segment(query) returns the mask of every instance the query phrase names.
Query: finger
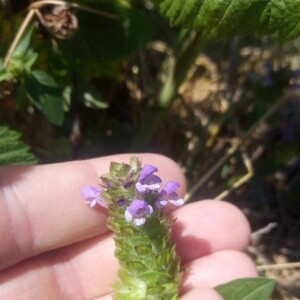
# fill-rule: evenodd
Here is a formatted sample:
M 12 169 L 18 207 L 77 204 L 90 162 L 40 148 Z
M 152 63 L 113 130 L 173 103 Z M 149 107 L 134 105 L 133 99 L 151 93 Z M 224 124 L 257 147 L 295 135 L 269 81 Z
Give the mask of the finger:
M 206 200 L 193 203 L 185 206 L 173 212 L 172 217 L 176 219 L 172 232 L 173 238 L 177 247 L 177 251 L 181 257 L 183 262 L 187 262 L 216 251 L 229 249 L 242 250 L 247 246 L 250 240 L 250 228 L 247 220 L 240 210 L 230 203 L 211 200 Z
M 112 292 L 111 286 L 115 281 L 117 277 L 118 264 L 116 259 L 113 255 L 114 249 L 114 243 L 110 233 L 99 238 L 99 237 L 47 253 L 41 255 L 23 262 L 0 273 L 0 299 L 7 300 L 12 299 L 16 299 L 25 294 L 29 295 L 28 299 L 43 299 L 42 295 L 52 295 L 52 299 L 74 299 L 79 296 L 80 299 L 97 299 Z M 211 287 L 238 278 L 256 276 L 256 271 L 250 259 L 243 254 L 236 251 L 227 250 L 217 252 L 184 265 L 183 282 L 181 293 L 184 295 L 196 288 Z M 211 299 L 209 298 L 197 298 L 200 299 Z
M 90 209 L 83 201 L 80 196 L 80 191 L 84 185 L 98 185 L 98 176 L 108 172 L 110 161 L 128 162 L 131 154 L 104 157 L 85 161 L 26 167 L 6 167 L 0 169 L 0 212 L 1 243 L 0 252 L 0 270 L 25 258 L 89 238 L 106 232 L 106 211 L 101 209 Z M 138 154 L 144 164 L 158 165 L 160 175 L 164 181 L 172 179 L 181 183 L 181 193 L 184 193 L 185 185 L 184 177 L 178 166 L 168 158 L 153 154 Z
M 117 262 L 114 256 L 114 243 L 110 236 L 106 235 L 105 237 L 97 238 L 60 249 L 48 254 L 41 255 L 40 257 L 29 260 L 1 273 L 0 281 L 2 287 L 5 286 L 3 280 L 10 278 L 9 282 L 12 287 L 17 286 L 27 288 L 32 286 L 31 290 L 41 294 L 46 293 L 48 288 L 54 293 L 55 290 L 61 291 L 56 285 L 64 286 L 64 292 L 73 291 L 72 286 L 80 287 L 80 291 L 91 298 L 111 292 L 111 285 L 114 281 L 117 275 Z M 237 258 L 233 255 L 224 257 L 220 260 L 220 251 L 217 256 L 212 255 L 206 260 L 198 259 L 195 263 L 185 264 L 184 267 L 188 269 L 187 278 L 192 277 L 191 281 L 185 281 L 185 291 L 196 287 L 215 284 L 214 278 L 223 282 L 233 277 L 227 276 L 229 270 L 237 270 L 232 266 L 237 266 L 243 270 L 247 270 L 247 277 L 255 273 L 254 267 L 247 258 L 248 267 L 243 264 L 244 259 Z M 205 231 L 214 231 L 220 233 L 224 228 L 224 223 L 218 223 L 214 218 L 219 218 L 220 211 L 224 212 L 226 207 L 228 217 L 235 218 L 234 214 L 240 215 L 239 211 L 231 205 L 220 202 L 210 201 L 205 201 L 202 203 L 195 203 L 186 207 L 180 208 L 176 213 L 177 219 L 183 221 L 186 217 L 187 209 L 197 210 L 206 215 L 210 213 L 215 217 L 210 217 L 210 221 L 206 225 L 207 220 L 202 223 L 204 218 L 195 219 L 191 218 L 186 220 L 185 228 L 189 228 L 189 236 L 197 236 L 205 224 Z M 179 249 L 186 258 L 186 262 L 191 261 L 187 255 L 185 246 L 194 248 L 199 246 L 197 239 L 187 240 L 186 236 L 181 237 L 179 236 L 176 240 Z M 220 235 L 206 235 L 206 242 L 216 247 L 227 249 L 229 245 L 233 245 L 229 238 L 226 239 L 230 244 L 216 242 Z M 0 299 L 14 299 L 10 293 L 7 298 L 0 294 Z M 14 294 L 22 289 L 12 288 L 9 292 Z M 41 284 L 36 288 L 37 282 L 48 282 L 49 286 Z M 234 271 L 235 276 L 242 276 L 243 274 Z M 213 264 L 218 263 L 214 273 Z M 35 272 L 30 272 L 33 266 Z M 231 261 L 230 266 L 225 264 Z M 69 294 L 65 297 L 72 297 Z M 189 224 L 195 222 L 197 224 Z M 227 234 L 231 235 L 231 231 Z M 197 254 L 194 250 L 193 254 Z M 12 282 L 16 282 L 15 286 Z
M 45 294 L 47 299 L 95 299 L 112 292 L 111 286 L 117 277 L 117 270 L 118 266 L 117 261 L 113 254 L 114 248 L 114 243 L 111 233 L 82 242 L 48 252 L 24 261 L 0 272 L 0 299 L 7 300 L 14 299 L 18 299 L 22 296 L 26 295 L 26 299 L 45 299 Z
M 210 300 L 223 300 L 223 299 L 215 290 L 208 288 L 195 288 L 184 294 L 180 299 L 183 300 L 197 300 L 201 299 Z
M 183 267 L 186 271 L 183 276 L 182 294 L 195 288 L 204 287 L 212 287 L 233 280 L 240 278 L 251 277 L 257 276 L 257 271 L 252 261 L 248 256 L 241 252 L 233 250 L 226 250 L 222 251 L 219 251 L 186 264 Z

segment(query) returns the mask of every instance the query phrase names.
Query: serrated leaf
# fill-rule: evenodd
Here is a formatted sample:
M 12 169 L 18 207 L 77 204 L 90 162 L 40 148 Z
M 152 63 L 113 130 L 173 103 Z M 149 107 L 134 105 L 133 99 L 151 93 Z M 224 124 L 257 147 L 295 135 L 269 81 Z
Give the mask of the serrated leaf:
M 277 33 L 282 40 L 293 39 L 300 35 L 300 0 L 212 0 L 208 1 L 204 0 L 187 0 L 183 1 L 175 0 L 154 0 L 158 6 L 161 13 L 170 20 L 171 25 L 178 25 L 199 30 L 206 39 L 217 39 L 238 34 L 246 34 L 255 32 L 261 35 L 275 33 Z
M 4 126 L 0 126 L 0 165 L 18 164 L 19 165 L 29 164 L 33 164 L 37 162 L 37 160 L 34 155 L 29 152 L 29 147 L 20 141 L 20 133 L 12 130 Z
M 62 125 L 64 117 L 63 100 L 62 94 L 57 84 L 51 76 L 44 72 L 40 71 L 34 71 L 30 74 L 26 74 L 25 81 L 25 88 L 26 94 L 29 99 L 36 108 L 42 112 L 49 121 L 55 125 Z
M 217 286 L 215 289 L 222 295 L 225 300 L 268 300 L 275 286 L 275 282 L 273 279 L 261 277 L 256 278 L 246 278 L 235 280 L 225 284 Z

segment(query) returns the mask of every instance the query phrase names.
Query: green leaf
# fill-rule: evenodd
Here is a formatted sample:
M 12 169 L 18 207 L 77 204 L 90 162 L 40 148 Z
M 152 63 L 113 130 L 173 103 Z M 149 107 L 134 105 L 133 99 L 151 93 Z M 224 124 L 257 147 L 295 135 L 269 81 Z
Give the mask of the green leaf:
M 40 71 L 34 71 L 30 74 L 26 74 L 25 79 L 25 88 L 26 94 L 29 99 L 34 106 L 43 113 L 50 122 L 55 125 L 62 125 L 64 117 L 63 101 L 63 97 L 61 92 L 57 84 L 52 77 L 50 77 L 47 73 Z
M 255 32 L 261 35 L 275 33 L 277 33 L 282 40 L 293 39 L 300 35 L 300 0 L 212 0 L 208 1 L 204 0 L 187 0 L 183 1 L 177 0 L 155 0 L 154 2 L 158 5 L 160 12 L 169 19 L 172 25 L 178 25 L 198 30 L 202 33 L 204 38 L 211 39 L 217 39 L 238 34 L 246 34 Z
M 83 95 L 84 100 L 85 104 L 87 107 L 91 107 L 101 109 L 107 108 L 108 106 L 108 105 L 105 101 L 104 103 L 104 99 L 99 97 L 95 97 L 89 92 L 85 92 Z
M 21 40 L 18 44 L 13 53 L 13 57 L 22 56 L 26 53 L 29 47 L 32 34 L 34 26 L 30 26 L 28 30 L 26 32 Z
M 73 87 L 70 85 L 68 85 L 64 87 L 62 94 L 64 101 L 64 111 L 70 111 L 71 106 L 72 98 Z
M 23 60 L 24 67 L 26 70 L 30 70 L 33 65 L 36 61 L 38 57 L 38 53 L 34 52 L 32 49 L 28 49 L 28 50 L 24 56 L 22 58 L 22 62 Z
M 268 300 L 275 286 L 275 282 L 273 279 L 261 277 L 256 278 L 247 278 L 235 280 L 225 284 L 220 285 L 215 288 L 223 297 L 226 300 Z
M 85 12 L 78 12 L 78 16 L 80 25 L 78 32 L 70 39 L 57 41 L 63 59 L 67 62 L 69 69 L 74 69 L 87 77 L 109 73 L 107 69 L 111 68 L 118 70 L 116 66 L 124 56 L 141 47 L 153 36 L 154 30 L 154 26 L 147 16 L 137 10 L 115 7 L 111 4 L 107 3 L 98 3 L 94 2 L 93 7 L 116 15 L 119 19 L 112 19 Z
M 4 126 L 0 126 L 0 165 L 16 164 L 20 165 L 29 164 L 33 164 L 37 162 L 37 160 L 34 155 L 29 152 L 29 147 L 20 141 L 20 133 L 12 130 Z
M 11 75 L 11 77 L 17 77 L 21 75 L 26 72 L 30 72 L 31 68 L 36 61 L 38 57 L 38 53 L 32 50 L 34 49 L 29 48 L 30 44 L 30 42 L 33 30 L 33 26 L 31 26 L 26 32 L 19 43 L 18 44 L 11 57 L 10 58 L 9 63 L 7 69 L 8 71 Z
M 34 71 L 31 73 L 38 82 L 42 85 L 47 87 L 58 88 L 58 86 L 54 79 L 48 74 L 42 71 Z
M 71 91 L 69 91 L 70 95 L 73 99 L 73 101 L 77 101 L 76 100 L 85 106 L 91 108 L 102 109 L 106 109 L 108 106 L 108 104 L 103 97 L 92 85 L 89 81 L 82 77 L 78 75 L 76 78 L 75 86 L 71 87 Z
M 12 74 L 8 71 L 5 69 L 1 69 L 0 72 L 0 81 L 4 81 L 8 79 L 12 78 Z

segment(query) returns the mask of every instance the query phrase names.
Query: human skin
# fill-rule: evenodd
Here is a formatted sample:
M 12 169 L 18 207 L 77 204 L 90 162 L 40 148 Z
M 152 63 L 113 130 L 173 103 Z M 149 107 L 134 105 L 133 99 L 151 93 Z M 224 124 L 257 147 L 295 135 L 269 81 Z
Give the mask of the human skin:
M 118 263 L 114 255 L 114 243 L 112 234 L 106 227 L 107 211 L 100 207 L 91 209 L 80 197 L 80 190 L 87 185 L 98 185 L 99 176 L 108 172 L 110 161 L 128 162 L 131 155 L 125 154 L 98 158 L 89 160 L 27 167 L 0 167 L 0 300 L 25 299 L 33 300 L 56 299 L 112 299 L 111 285 L 117 278 Z M 238 278 L 256 276 L 256 270 L 251 260 L 242 252 L 249 243 L 250 231 L 248 223 L 241 211 L 229 203 L 210 200 L 202 200 L 173 210 L 167 209 L 170 218 L 176 219 L 172 232 L 173 239 L 177 246 L 177 251 L 181 259 L 184 272 L 180 299 L 185 300 L 197 299 L 214 300 L 223 299 L 213 290 L 213 286 Z M 181 170 L 171 159 L 155 154 L 139 154 L 143 164 L 149 164 L 157 166 L 159 170 L 158 174 L 165 182 L 170 180 L 179 182 L 181 186 L 179 193 L 182 197 L 186 190 L 185 178 Z

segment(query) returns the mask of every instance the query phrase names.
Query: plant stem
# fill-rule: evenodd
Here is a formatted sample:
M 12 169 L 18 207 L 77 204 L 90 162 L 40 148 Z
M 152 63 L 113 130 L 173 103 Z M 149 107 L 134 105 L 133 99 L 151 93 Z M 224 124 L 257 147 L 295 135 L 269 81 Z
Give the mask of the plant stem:
M 13 42 L 12 42 L 6 55 L 3 62 L 3 69 L 7 68 L 10 59 L 15 49 L 27 28 L 35 15 L 36 13 L 39 18 L 38 12 L 39 14 L 39 9 L 45 6 L 50 5 L 63 5 L 85 11 L 117 20 L 119 16 L 92 8 L 75 3 L 65 1 L 61 0 L 39 0 L 41 1 L 36 1 L 30 4 L 28 8 L 28 11 L 17 33 L 14 38 Z
M 113 14 L 101 11 L 100 10 L 89 7 L 79 4 L 71 2 L 69 2 L 61 0 L 39 0 L 41 1 L 36 1 L 32 3 L 29 7 L 29 9 L 38 9 L 45 6 L 50 5 L 59 5 L 76 8 L 81 10 L 96 14 L 110 18 L 114 19 L 118 19 L 118 16 L 117 16 Z
M 205 44 L 205 41 L 200 33 L 196 33 L 193 38 L 190 42 L 188 46 L 184 49 L 176 60 L 173 72 L 168 78 L 167 82 L 164 85 L 159 95 L 158 99 L 158 103 L 159 107 L 163 108 L 168 108 L 173 102 L 177 96 L 178 90 L 181 85 L 184 81 L 189 70 L 194 63 L 197 57 Z
M 226 154 L 221 157 L 199 180 L 199 181 L 194 184 L 190 189 L 186 195 L 185 198 L 186 203 L 190 201 L 193 195 L 208 181 L 225 162 L 237 151 L 238 151 L 245 141 L 254 133 L 257 128 L 271 116 L 275 113 L 278 108 L 282 105 L 283 101 L 281 99 L 277 101 L 276 101 L 264 115 L 252 125 L 252 127 L 236 142 L 238 143 L 233 144 L 226 153 Z
M 35 9 L 30 9 L 26 15 L 16 35 L 15 35 L 14 39 L 9 48 L 3 62 L 3 68 L 7 68 L 9 61 L 15 49 L 26 30 L 33 18 L 35 14 Z
M 143 120 L 140 129 L 135 138 L 131 146 L 131 150 L 134 151 L 140 150 L 146 146 L 161 123 L 166 117 L 168 112 L 168 109 L 176 98 L 180 85 L 183 83 L 190 68 L 193 64 L 199 53 L 204 46 L 206 42 L 202 37 L 200 33 L 196 33 L 187 46 L 182 51 L 178 51 L 179 55 L 173 68 L 173 69 L 169 75 L 167 80 L 164 84 L 157 98 L 157 103 L 153 110 L 148 113 Z
M 284 263 L 278 264 L 266 265 L 258 266 L 256 267 L 258 271 L 278 270 L 287 269 L 296 268 L 300 268 L 300 262 L 294 262 L 290 263 Z

